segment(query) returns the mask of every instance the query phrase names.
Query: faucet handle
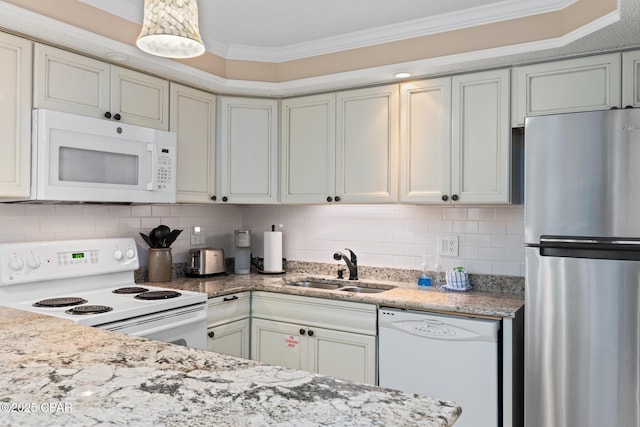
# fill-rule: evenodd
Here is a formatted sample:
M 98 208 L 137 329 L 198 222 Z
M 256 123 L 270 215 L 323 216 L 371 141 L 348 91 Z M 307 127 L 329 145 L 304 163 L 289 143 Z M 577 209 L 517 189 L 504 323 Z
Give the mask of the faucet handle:
M 355 253 L 350 249 L 349 248 L 345 248 L 346 251 L 347 249 L 350 253 L 351 262 L 355 265 L 357 262 L 357 257 Z

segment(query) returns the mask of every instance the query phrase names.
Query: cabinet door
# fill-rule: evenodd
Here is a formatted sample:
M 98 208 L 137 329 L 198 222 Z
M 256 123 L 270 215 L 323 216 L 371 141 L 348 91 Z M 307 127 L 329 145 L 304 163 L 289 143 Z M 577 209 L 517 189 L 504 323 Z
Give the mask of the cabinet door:
M 325 94 L 320 95 L 289 99 L 282 101 L 281 150 L 282 154 L 281 163 L 281 202 L 286 203 L 323 203 L 331 201 L 335 194 L 335 94 Z
M 441 78 L 403 84 L 400 88 L 401 105 L 400 144 L 400 202 L 442 202 L 443 196 L 450 197 L 451 190 L 451 77 Z
M 397 201 L 398 99 L 398 85 L 385 86 L 341 92 L 337 93 L 336 152 L 336 194 L 342 202 L 383 203 L 392 203 Z
M 622 53 L 622 104 L 624 107 L 631 106 L 635 108 L 640 107 L 640 51 L 631 51 Z
M 143 73 L 112 65 L 111 74 L 111 92 L 110 113 L 114 114 L 120 114 L 123 122 L 146 127 L 168 130 L 169 126 L 169 82 Z
M 453 114 L 452 139 L 452 200 L 457 200 L 461 203 L 508 203 L 510 196 L 510 146 L 509 101 L 510 75 L 508 69 L 454 76 L 452 82 L 453 101 L 452 106 Z
M 0 117 L 2 117 L 2 126 L 0 126 L 0 181 L 0 198 L 28 198 L 30 194 L 31 143 L 31 72 L 32 45 L 30 41 L 11 35 L 0 33 L 0 99 Z
M 170 131 L 177 133 L 177 188 L 176 201 L 184 203 L 212 203 L 211 197 L 215 195 L 215 119 L 216 99 L 215 95 L 177 84 L 171 82 L 170 91 Z
M 512 127 L 524 126 L 524 116 L 607 109 L 621 106 L 621 55 L 617 53 L 609 54 L 523 66 L 513 68 L 512 111 Z
M 251 335 L 251 359 L 261 362 L 295 369 L 308 370 L 313 365 L 309 363 L 309 343 L 306 334 L 306 329 L 297 325 L 288 323 L 252 318 Z M 300 332 L 302 329 L 305 333 L 304 335 Z
M 35 44 L 34 57 L 34 108 L 45 108 L 99 118 L 104 118 L 105 112 L 109 111 L 110 99 L 110 65 L 106 63 L 45 45 Z
M 312 366 L 312 372 L 367 384 L 376 385 L 376 337 L 313 327 L 309 327 L 307 334 L 313 334 L 309 336 Z
M 249 319 L 246 319 L 229 323 L 214 327 L 208 328 L 208 335 L 207 350 L 238 357 L 249 358 L 250 353 L 249 350 L 249 334 L 250 328 L 249 323 Z
M 236 203 L 277 203 L 278 159 L 278 102 L 273 100 L 222 97 L 220 108 L 220 160 L 219 165 L 220 175 L 219 179 L 220 187 L 219 196 L 223 202 Z

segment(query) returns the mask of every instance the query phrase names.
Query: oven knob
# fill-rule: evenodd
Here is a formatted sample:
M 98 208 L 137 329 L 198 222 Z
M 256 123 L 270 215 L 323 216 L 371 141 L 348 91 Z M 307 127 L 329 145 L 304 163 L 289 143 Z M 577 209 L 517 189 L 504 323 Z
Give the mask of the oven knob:
M 27 268 L 34 270 L 39 268 L 41 264 L 39 259 L 35 256 L 32 255 L 27 261 L 26 266 L 27 264 Z
M 132 248 L 128 248 L 126 251 L 125 255 L 127 259 L 133 259 L 135 256 L 135 252 Z
M 123 254 L 122 250 L 121 250 L 117 249 L 119 250 L 114 251 L 113 256 L 113 258 L 117 261 L 121 261 L 123 258 Z
M 9 269 L 13 271 L 19 271 L 23 269 L 24 265 L 24 263 L 22 259 L 18 257 L 14 256 L 9 261 Z

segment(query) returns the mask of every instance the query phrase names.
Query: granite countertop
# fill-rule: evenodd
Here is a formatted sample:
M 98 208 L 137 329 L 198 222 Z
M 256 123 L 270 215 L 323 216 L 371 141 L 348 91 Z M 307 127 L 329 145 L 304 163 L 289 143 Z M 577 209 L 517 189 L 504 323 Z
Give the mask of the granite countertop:
M 301 425 L 348 426 L 391 425 L 414 426 L 450 426 L 457 418 L 462 410 L 453 403 L 350 382 L 218 354 L 115 333 L 76 324 L 66 320 L 0 307 L 0 417 L 0 426 L 76 425 L 195 426 L 225 425 L 236 426 L 286 426 Z M 176 285 L 214 295 L 248 289 L 249 277 L 228 277 L 207 281 L 179 280 Z M 255 288 L 269 289 L 270 278 Z
M 394 286 L 396 287 L 381 293 L 370 294 L 343 292 L 330 290 L 289 286 L 284 283 L 311 277 L 320 281 L 335 280 L 331 277 L 298 273 L 287 274 L 280 276 L 273 276 L 256 274 L 219 276 L 207 278 L 182 278 L 167 282 L 155 282 L 150 284 L 161 287 L 207 293 L 210 298 L 248 290 L 259 290 L 368 303 L 381 306 L 420 310 L 435 311 L 456 314 L 502 318 L 513 318 L 524 305 L 524 295 L 497 292 L 481 291 L 456 292 L 440 290 L 434 287 L 420 287 L 412 283 L 362 279 L 359 282 L 344 280 L 345 285 L 359 284 L 363 286 L 377 287 Z

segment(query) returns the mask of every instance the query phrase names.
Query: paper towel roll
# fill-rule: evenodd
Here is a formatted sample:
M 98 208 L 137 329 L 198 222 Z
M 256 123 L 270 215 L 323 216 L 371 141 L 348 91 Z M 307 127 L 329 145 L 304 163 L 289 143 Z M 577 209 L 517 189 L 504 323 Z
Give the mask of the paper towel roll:
M 264 232 L 264 272 L 282 272 L 282 232 L 278 231 L 270 231 L 268 232 Z

